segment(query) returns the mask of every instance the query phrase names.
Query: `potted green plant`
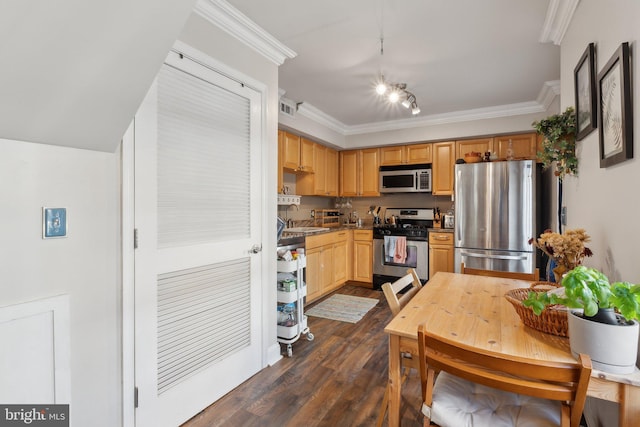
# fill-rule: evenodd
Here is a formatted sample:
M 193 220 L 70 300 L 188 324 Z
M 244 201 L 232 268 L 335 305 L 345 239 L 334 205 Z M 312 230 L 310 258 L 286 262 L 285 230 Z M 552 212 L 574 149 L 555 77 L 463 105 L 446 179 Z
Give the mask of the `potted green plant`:
M 573 107 L 569 107 L 562 113 L 553 115 L 539 121 L 531 123 L 537 133 L 544 137 L 542 144 L 542 150 L 537 153 L 539 159 L 543 164 L 543 166 L 546 170 L 554 161 L 556 164 L 556 174 L 561 181 L 566 174 L 577 175 L 578 161 L 575 150 L 576 116 Z
M 559 304 L 575 310 L 570 310 L 568 314 L 568 324 L 571 349 L 573 354 L 586 353 L 591 356 L 594 368 L 619 374 L 626 374 L 634 372 L 637 354 L 640 312 L 640 286 L 624 282 L 610 283 L 607 277 L 598 270 L 580 265 L 564 274 L 558 291 L 535 293 L 531 292 L 523 304 L 532 308 L 533 312 L 539 315 L 548 305 Z

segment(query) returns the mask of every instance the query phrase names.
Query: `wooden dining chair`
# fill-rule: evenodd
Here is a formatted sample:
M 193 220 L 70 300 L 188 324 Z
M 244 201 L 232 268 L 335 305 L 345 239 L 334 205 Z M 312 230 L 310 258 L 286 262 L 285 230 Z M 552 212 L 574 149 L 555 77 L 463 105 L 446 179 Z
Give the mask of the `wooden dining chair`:
M 382 285 L 383 293 L 387 301 L 393 315 L 396 316 L 400 311 L 422 287 L 422 283 L 414 268 L 409 268 L 406 275 L 398 279 L 392 283 L 388 282 Z M 401 359 L 401 369 L 402 371 L 401 382 L 404 382 L 408 376 L 411 368 L 419 372 L 419 365 L 418 360 L 409 353 L 403 353 Z M 389 395 L 389 386 L 387 385 L 377 420 L 376 426 L 380 427 L 382 424 L 387 411 Z M 407 291 L 401 292 L 406 289 L 410 284 L 411 286 Z
M 398 279 L 394 283 L 389 282 L 382 284 L 382 290 L 394 317 L 421 288 L 422 284 L 414 268 L 409 268 L 406 275 Z M 410 289 L 403 293 L 400 292 L 402 291 L 410 285 L 412 285 Z
M 432 422 L 442 427 L 470 425 L 473 417 L 473 425 L 493 425 L 501 421 L 506 425 L 517 425 L 579 427 L 591 373 L 591 360 L 588 355 L 581 354 L 575 363 L 548 362 L 481 350 L 429 333 L 427 325 L 423 324 L 418 327 L 419 362 L 423 402 L 424 426 L 429 426 Z
M 514 279 L 534 281 L 539 281 L 540 277 L 540 273 L 538 268 L 535 269 L 533 273 L 511 272 L 494 270 L 490 270 L 476 269 L 465 267 L 464 261 L 462 262 L 460 272 L 463 274 L 468 274 L 484 276 L 496 277 Z

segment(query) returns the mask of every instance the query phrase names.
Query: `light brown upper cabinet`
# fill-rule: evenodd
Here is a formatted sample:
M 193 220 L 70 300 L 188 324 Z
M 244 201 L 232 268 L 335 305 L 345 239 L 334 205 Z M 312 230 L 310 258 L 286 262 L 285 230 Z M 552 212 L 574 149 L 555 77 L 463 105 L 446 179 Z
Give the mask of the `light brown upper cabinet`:
M 423 143 L 421 144 L 414 144 L 406 146 L 407 160 L 407 164 L 417 164 L 432 163 L 432 143 Z
M 284 131 L 278 129 L 278 152 L 277 183 L 277 192 L 282 194 L 283 190 L 284 181 L 283 172 L 283 157 L 284 135 Z
M 281 154 L 282 162 L 282 167 L 289 170 L 296 171 L 300 164 L 300 137 L 281 130 L 282 134 L 282 150 Z
M 326 177 L 325 184 L 326 195 L 334 197 L 338 196 L 339 185 L 338 184 L 338 168 L 339 162 L 338 151 L 328 147 L 326 149 L 326 160 L 325 167 L 326 165 L 325 173 Z
M 300 164 L 299 169 L 301 172 L 305 172 L 314 173 L 315 156 L 316 147 L 320 145 L 310 140 L 300 137 Z
M 405 151 L 406 151 L 404 146 L 391 146 L 380 148 L 380 166 L 393 165 L 397 165 L 405 163 Z
M 382 147 L 380 150 L 380 166 L 408 164 L 418 164 L 431 163 L 432 161 L 431 143 L 423 143 L 421 144 L 416 144 L 397 146 Z
M 379 176 L 379 148 L 368 149 L 340 151 L 340 196 L 345 197 L 371 197 L 380 195 L 378 182 Z
M 338 154 L 336 150 L 320 144 L 316 143 L 314 149 L 314 162 L 313 167 L 314 173 L 297 174 L 296 184 L 297 192 L 300 195 L 334 196 L 338 196 Z
M 482 139 L 476 139 L 462 140 L 456 141 L 456 159 L 464 159 L 465 153 L 476 152 L 480 152 L 483 156 L 485 152 L 494 150 L 494 138 L 484 138 Z
M 452 195 L 454 187 L 454 174 L 455 152 L 455 142 L 450 141 L 448 142 L 441 142 L 433 143 L 432 182 L 432 195 Z
M 361 150 L 361 196 L 365 197 L 378 196 L 380 195 L 379 188 L 379 148 L 373 148 L 371 149 L 365 149 Z
M 495 137 L 494 140 L 494 151 L 496 151 L 499 159 L 506 159 L 510 140 L 511 142 L 514 159 L 526 159 L 537 160 L 537 133 L 527 133 L 525 134 L 507 135 Z
M 359 183 L 360 155 L 359 150 L 349 150 L 339 152 L 339 167 L 340 171 L 339 176 L 340 176 L 339 183 L 339 195 L 345 197 L 353 197 L 359 195 Z
M 314 172 L 313 164 L 314 160 L 314 147 L 315 143 L 314 142 L 282 130 L 283 134 L 282 155 L 282 168 L 295 172 Z

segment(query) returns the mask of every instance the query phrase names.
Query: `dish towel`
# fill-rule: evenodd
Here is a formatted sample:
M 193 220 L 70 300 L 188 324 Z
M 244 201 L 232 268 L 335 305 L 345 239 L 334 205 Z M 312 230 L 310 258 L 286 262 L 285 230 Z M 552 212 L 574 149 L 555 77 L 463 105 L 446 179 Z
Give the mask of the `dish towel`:
M 407 256 L 407 242 L 405 236 L 400 236 L 396 238 L 395 250 L 394 255 L 394 263 L 404 264 L 406 260 Z
M 384 254 L 385 262 L 393 262 L 395 254 L 396 248 L 396 241 L 397 237 L 393 236 L 384 236 Z

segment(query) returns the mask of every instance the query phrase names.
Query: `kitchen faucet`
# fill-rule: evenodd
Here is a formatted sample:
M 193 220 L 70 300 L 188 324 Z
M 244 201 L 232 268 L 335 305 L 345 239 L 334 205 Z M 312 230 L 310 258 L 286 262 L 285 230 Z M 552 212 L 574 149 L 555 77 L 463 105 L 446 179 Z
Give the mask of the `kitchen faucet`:
M 286 224 L 286 228 L 293 228 L 294 224 L 294 223 L 293 219 L 288 218 L 288 211 L 291 206 L 295 206 L 297 211 L 299 211 L 299 209 L 298 205 L 294 204 L 291 204 L 290 206 L 289 204 L 285 210 Z

